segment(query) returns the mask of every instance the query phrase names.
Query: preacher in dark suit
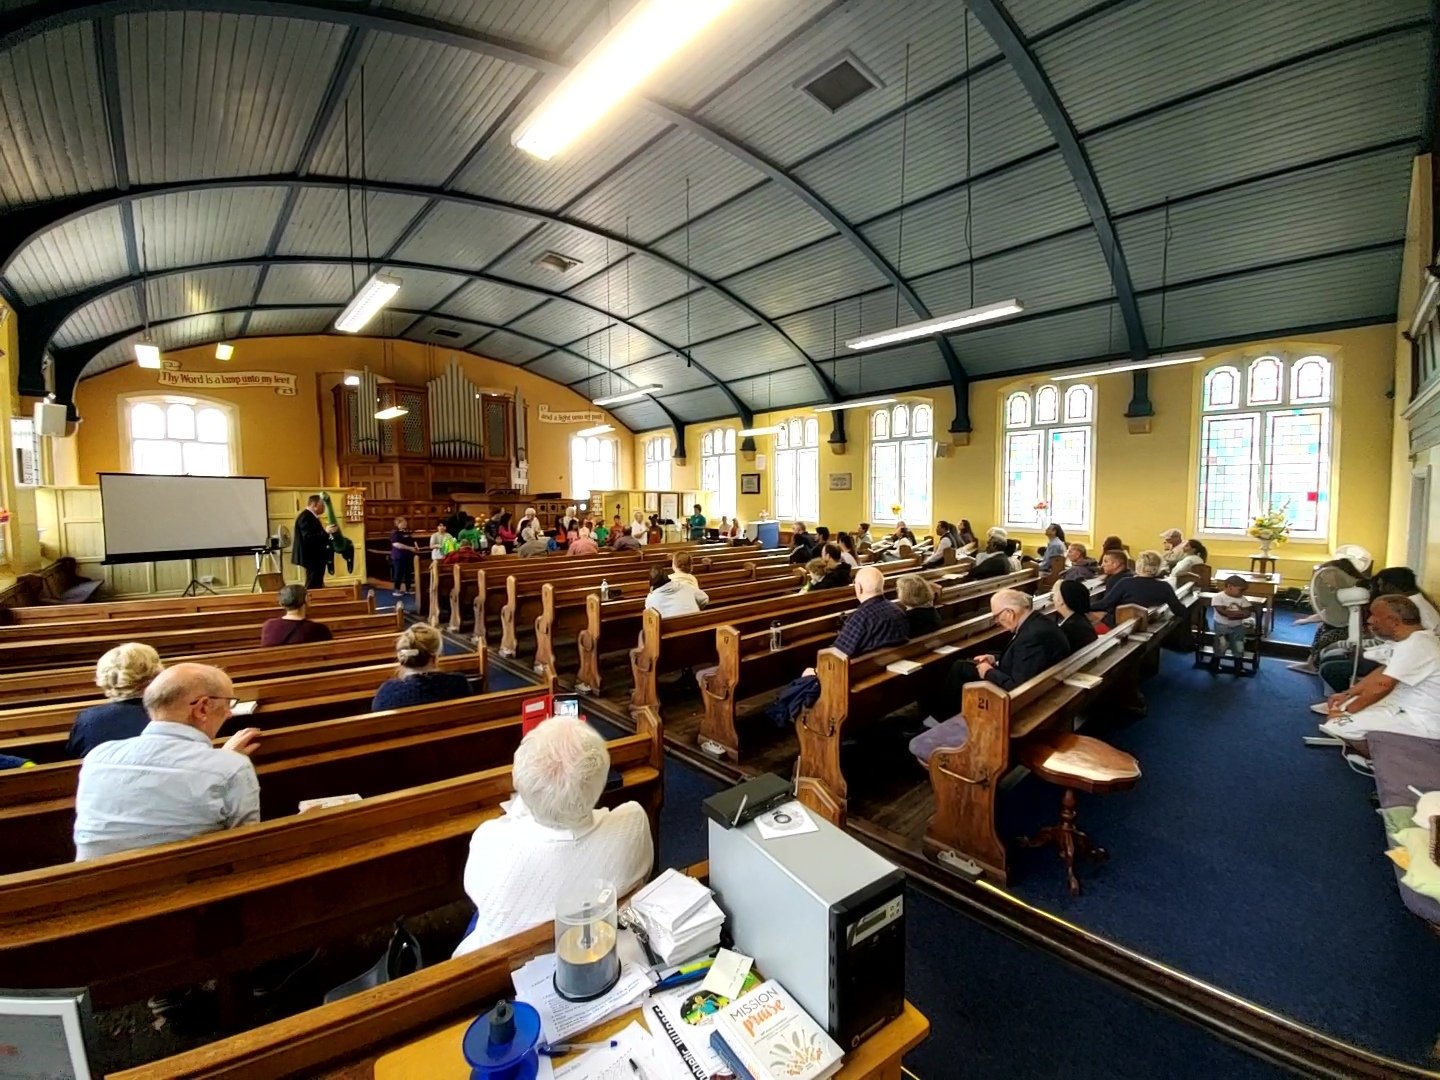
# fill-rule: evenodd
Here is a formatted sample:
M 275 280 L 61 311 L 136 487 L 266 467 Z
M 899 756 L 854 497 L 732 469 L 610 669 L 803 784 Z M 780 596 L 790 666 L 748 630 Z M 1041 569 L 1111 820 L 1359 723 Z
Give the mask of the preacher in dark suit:
M 329 533 L 336 530 L 336 526 L 326 526 L 319 517 L 324 510 L 323 500 L 319 494 L 308 497 L 306 508 L 300 512 L 294 524 L 291 560 L 293 564 L 304 568 L 306 573 L 305 588 L 310 589 L 323 588 L 326 569 L 331 565 L 332 557 L 329 544 Z
M 957 661 L 947 673 L 941 696 L 932 702 L 928 710 L 931 716 L 943 721 L 960 710 L 962 689 L 966 683 L 983 680 L 1006 690 L 1013 689 L 1068 656 L 1071 651 L 1067 637 L 1052 619 L 1032 613 L 1033 597 L 1023 592 L 1007 589 L 992 594 L 990 608 L 998 626 L 1013 633 L 1009 645 L 999 657 L 984 655 Z

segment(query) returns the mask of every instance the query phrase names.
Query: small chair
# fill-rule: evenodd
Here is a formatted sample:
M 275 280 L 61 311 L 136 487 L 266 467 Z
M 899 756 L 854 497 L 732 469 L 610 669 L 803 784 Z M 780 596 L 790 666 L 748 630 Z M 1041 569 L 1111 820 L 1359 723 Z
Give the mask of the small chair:
M 1076 827 L 1076 791 L 1101 794 L 1133 788 L 1141 775 L 1138 763 L 1134 757 L 1095 738 L 1066 731 L 1033 737 L 1025 742 L 1020 753 L 1021 762 L 1040 778 L 1064 788 L 1059 824 L 1045 827 L 1033 839 L 1021 838 L 1018 843 L 1028 848 L 1055 844 L 1065 865 L 1070 895 L 1080 895 L 1081 887 L 1074 868 L 1077 854 L 1100 860 L 1107 858 L 1107 852 Z

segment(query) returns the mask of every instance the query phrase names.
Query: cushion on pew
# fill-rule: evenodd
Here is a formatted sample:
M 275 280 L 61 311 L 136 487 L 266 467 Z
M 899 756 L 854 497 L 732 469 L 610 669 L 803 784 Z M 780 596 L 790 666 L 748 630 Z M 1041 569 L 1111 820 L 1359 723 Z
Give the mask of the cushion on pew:
M 910 741 L 909 748 L 922 765 L 928 767 L 931 756 L 938 750 L 959 748 L 967 743 L 969 739 L 968 725 L 963 714 L 957 714 L 947 720 L 921 733 Z

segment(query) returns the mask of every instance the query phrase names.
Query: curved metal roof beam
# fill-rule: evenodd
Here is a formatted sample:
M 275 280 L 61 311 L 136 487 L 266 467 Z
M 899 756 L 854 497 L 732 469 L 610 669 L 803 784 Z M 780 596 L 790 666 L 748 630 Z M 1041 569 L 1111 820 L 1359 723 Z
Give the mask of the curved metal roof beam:
M 1112 278 L 1118 304 L 1126 327 L 1131 356 L 1138 360 L 1148 358 L 1150 351 L 1131 276 L 1113 224 L 1113 220 L 1093 167 L 1076 128 L 1026 39 L 1000 0 L 966 0 L 967 6 L 1007 59 L 1057 143 L 1075 186 L 1090 217 Z
M 660 251 L 631 241 L 612 231 L 565 215 L 505 200 L 418 185 L 372 180 L 363 183 L 336 178 L 272 174 L 244 177 L 219 178 L 137 186 L 122 191 L 114 189 L 92 192 L 22 207 L 0 219 L 0 275 L 6 275 L 18 254 L 47 231 L 96 211 L 142 199 L 187 192 L 262 187 L 346 189 L 424 198 L 495 210 L 543 222 L 560 224 L 598 237 L 654 259 L 716 293 L 776 335 L 806 364 L 824 392 L 826 401 L 838 401 L 832 384 L 820 367 L 776 322 L 723 284 L 698 273 Z M 701 370 L 684 349 L 666 344 Z M 554 294 L 581 304 L 572 297 Z
M 99 283 L 84 290 L 36 306 L 21 323 L 20 370 L 38 373 L 38 361 L 49 348 L 55 334 L 79 308 L 108 296 L 145 285 L 147 281 L 182 274 L 250 266 L 266 267 L 292 265 L 350 266 L 358 263 L 348 257 L 326 256 L 259 256 L 174 267 Z M 732 389 L 705 366 L 690 358 L 673 344 L 641 326 L 590 303 L 534 285 L 484 273 L 389 258 L 382 264 L 399 269 L 442 273 L 466 279 L 467 283 L 479 281 L 495 284 L 551 300 L 572 303 L 651 340 L 667 351 L 683 358 L 721 390 L 747 426 L 753 421 L 753 412 Z M 395 309 L 416 315 L 415 323 L 428 316 L 485 326 L 532 340 L 553 350 L 571 351 L 564 345 L 511 329 L 426 310 Z M 284 305 L 251 305 L 252 309 L 281 308 L 302 309 L 321 305 L 299 303 Z M 602 371 L 618 374 L 615 370 L 586 359 Z M 669 416 L 673 416 L 655 397 L 649 396 Z
M 293 304 L 244 306 L 198 312 L 150 322 L 149 329 L 185 321 L 191 319 L 253 311 L 300 311 L 315 310 L 340 311 L 342 304 L 306 304 Z M 84 370 L 99 352 L 145 331 L 147 327 L 142 325 L 115 332 L 99 339 L 56 352 L 76 357 L 88 354 L 83 365 L 75 373 L 75 382 L 84 377 Z M 610 372 L 603 365 L 565 345 L 560 345 L 517 331 L 506 331 L 517 336 L 554 350 L 564 352 L 584 361 L 601 372 Z M 236 340 L 248 337 L 278 336 L 243 332 L 235 335 L 222 335 L 197 341 L 182 348 L 199 348 L 223 340 Z M 677 431 L 683 431 L 686 422 L 677 416 L 659 400 L 647 394 L 648 399 L 658 407 Z M 494 324 L 476 320 L 452 317 L 450 321 L 485 329 L 505 329 Z M 497 363 L 506 363 L 457 346 L 457 350 Z M 425 314 L 409 309 L 395 309 L 402 314 Z M 371 338 L 381 336 L 360 334 L 355 336 Z M 620 376 L 634 388 L 633 380 Z M 66 390 L 73 390 L 73 382 Z
M 168 10 L 217 12 L 321 21 L 420 39 L 495 58 L 545 74 L 563 76 L 572 69 L 565 61 L 520 44 L 469 30 L 461 26 L 396 10 L 379 11 L 342 5 L 331 0 L 184 0 L 97 0 L 46 14 L 49 4 L 31 5 L 0 21 L 0 51 L 7 50 L 36 35 L 76 22 Z M 678 107 L 641 97 L 638 104 L 659 118 L 695 134 L 740 159 L 800 197 L 861 250 L 884 276 L 903 292 L 922 319 L 928 314 L 923 304 L 888 262 L 846 219 L 807 186 L 754 151 Z M 815 361 L 777 325 L 727 289 L 671 260 L 666 259 L 783 337 L 809 367 L 829 402 L 838 400 L 833 383 Z M 562 222 L 618 242 L 623 238 L 595 227 L 568 220 Z M 958 361 L 942 337 L 942 351 L 958 368 Z M 665 260 L 660 254 L 630 242 L 629 246 Z M 545 220 L 563 220 L 558 215 Z

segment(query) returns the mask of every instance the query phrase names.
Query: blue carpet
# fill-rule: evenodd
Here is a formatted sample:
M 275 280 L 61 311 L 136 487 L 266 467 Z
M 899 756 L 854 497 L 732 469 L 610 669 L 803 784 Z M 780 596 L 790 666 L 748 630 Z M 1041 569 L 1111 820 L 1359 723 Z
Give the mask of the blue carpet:
M 1118 795 L 1080 799 L 1080 825 L 1111 852 L 1111 861 L 1083 869 L 1084 895 L 1069 897 L 1053 850 L 1018 851 L 1011 887 L 1016 894 L 1079 925 L 1347 1041 L 1405 1060 L 1427 1063 L 1440 1021 L 1435 990 L 1440 964 L 1440 938 L 1403 909 L 1383 846 L 1383 831 L 1368 798 L 1374 781 L 1351 772 L 1335 751 L 1303 747 L 1318 718 L 1305 707 L 1319 698 L 1318 681 L 1286 670 L 1283 662 L 1267 657 L 1253 680 L 1195 670 L 1188 656 L 1165 652 L 1162 671 L 1145 685 L 1150 715 L 1127 725 L 1093 724 L 1085 729 L 1136 755 L 1145 774 L 1135 790 Z M 1055 819 L 1058 790 L 1029 777 L 1010 793 L 1003 807 L 1005 835 L 1025 834 Z
M 1065 1077 L 1074 1080 L 1166 1077 L 1176 1080 L 1224 1077 L 1236 1080 L 1271 1080 L 1283 1074 L 1183 1021 L 1146 1006 L 1122 990 L 989 930 L 941 901 L 912 887 L 907 897 L 907 997 L 931 1020 L 931 1036 L 906 1058 L 906 1065 L 924 1080 L 951 1078 Z M 672 757 L 666 760 L 666 800 L 661 822 L 660 863 L 671 866 L 686 866 L 707 856 L 705 822 L 698 803 L 722 785 Z
M 1299 611 L 1286 607 L 1280 607 L 1276 609 L 1273 627 L 1268 636 L 1273 640 L 1299 644 L 1309 645 L 1314 638 L 1315 628 L 1313 624 L 1295 625 L 1296 619 L 1308 614 L 1308 609 Z

